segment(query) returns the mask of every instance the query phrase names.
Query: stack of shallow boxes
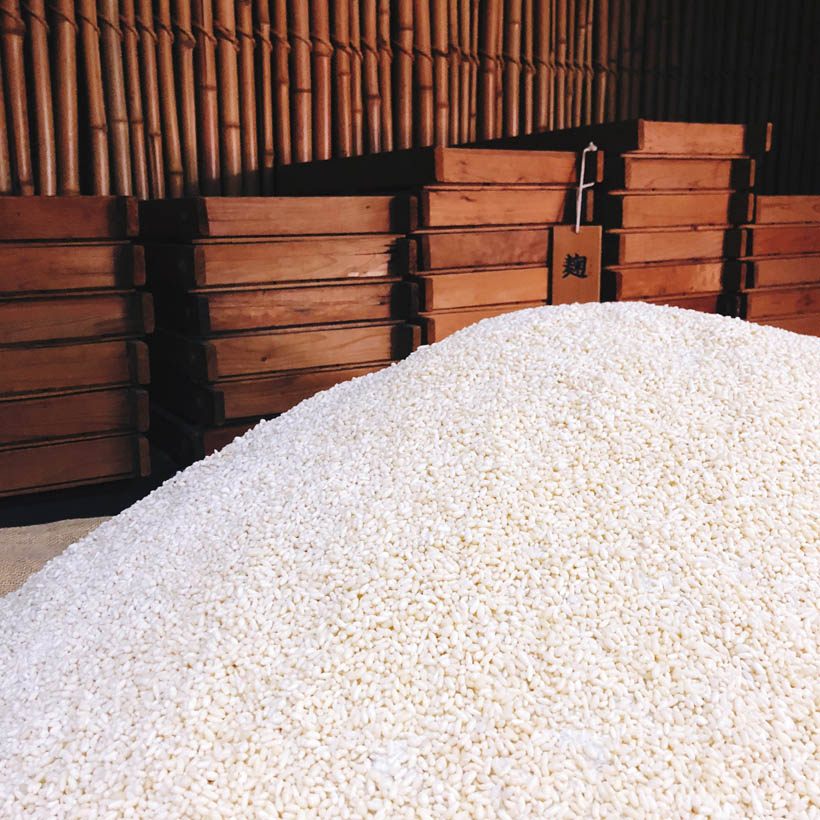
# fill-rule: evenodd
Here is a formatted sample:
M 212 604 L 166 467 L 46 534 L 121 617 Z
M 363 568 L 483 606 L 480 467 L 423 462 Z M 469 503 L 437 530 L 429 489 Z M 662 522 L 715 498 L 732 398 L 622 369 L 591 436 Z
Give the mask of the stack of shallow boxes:
M 155 299 L 158 329 L 152 340 L 152 434 L 158 445 L 183 464 L 208 455 L 264 418 L 284 412 L 302 400 L 337 383 L 373 371 L 407 355 L 418 341 L 418 330 L 401 321 L 397 241 L 405 234 L 401 216 L 407 209 L 391 197 L 293 197 L 245 198 L 217 197 L 141 203 L 141 219 L 149 283 Z
M 755 158 L 769 148 L 770 128 L 732 124 L 686 123 L 637 120 L 576 128 L 516 138 L 514 144 L 521 147 L 580 149 L 591 140 L 606 154 L 603 184 L 596 198 L 595 220 L 604 225 L 602 287 L 605 300 L 638 300 L 717 313 L 728 293 L 737 294 L 740 274 L 741 225 L 749 221 L 754 199 L 750 192 L 754 182 Z M 504 147 L 513 141 L 500 141 Z
M 424 148 L 393 153 L 288 166 L 280 169 L 279 189 L 296 194 L 354 191 L 403 191 L 409 193 L 409 230 L 405 266 L 410 286 L 407 304 L 418 304 L 417 320 L 423 329 L 423 341 L 430 344 L 482 318 L 549 303 L 551 226 L 573 220 L 578 155 L 568 152 L 493 150 L 464 148 Z
M 152 330 L 151 296 L 136 289 L 145 282 L 142 252 L 130 239 L 137 233 L 137 200 L 111 197 L 1 197 L 0 202 L 0 495 L 11 495 L 147 475 L 150 467 L 148 447 L 143 433 L 148 429 L 148 394 L 141 386 L 149 382 L 147 347 L 140 337 Z
M 742 258 L 742 289 L 736 313 L 748 320 L 797 332 L 820 336 L 820 196 L 758 196 L 756 200 L 755 221 L 744 229 L 744 254 Z

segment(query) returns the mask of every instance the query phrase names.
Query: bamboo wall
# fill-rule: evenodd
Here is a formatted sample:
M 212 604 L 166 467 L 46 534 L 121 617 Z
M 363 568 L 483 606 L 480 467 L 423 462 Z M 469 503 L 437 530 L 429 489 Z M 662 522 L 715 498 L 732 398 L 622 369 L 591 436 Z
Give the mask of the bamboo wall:
M 676 120 L 774 122 L 774 147 L 757 179 L 763 193 L 820 192 L 820 166 L 815 153 L 820 137 L 820 76 L 813 53 L 820 17 L 818 0 L 289 0 L 0 0 L 0 194 L 134 194 L 142 198 L 273 193 L 275 164 L 434 144 L 457 144 L 551 128 L 638 117 Z

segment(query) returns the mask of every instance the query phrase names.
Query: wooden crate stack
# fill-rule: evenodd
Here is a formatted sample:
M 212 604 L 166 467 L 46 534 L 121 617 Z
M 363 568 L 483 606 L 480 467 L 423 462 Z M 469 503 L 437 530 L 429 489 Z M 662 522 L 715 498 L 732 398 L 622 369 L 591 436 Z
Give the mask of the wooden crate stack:
M 142 250 L 131 241 L 138 231 L 136 199 L 116 197 L 0 197 L 0 497 L 148 475 L 150 464 L 146 432 L 149 420 L 147 385 L 149 378 L 147 346 L 140 338 L 152 330 L 153 318 L 150 295 L 136 289 L 146 281 Z
M 209 197 L 141 203 L 141 218 L 149 283 L 155 298 L 158 327 L 150 345 L 154 380 L 152 392 L 152 438 L 180 463 L 190 463 L 221 447 L 262 419 L 279 414 L 322 389 L 383 367 L 409 353 L 418 342 L 418 329 L 402 321 L 398 240 L 404 236 L 408 204 L 389 196 L 365 197 Z
M 480 319 L 549 303 L 550 225 L 573 221 L 578 154 L 562 151 L 528 151 L 438 147 L 288 166 L 279 169 L 279 188 L 293 194 L 388 190 L 409 192 L 412 209 L 405 264 L 410 287 L 417 292 L 406 300 L 420 304 L 417 318 L 423 330 L 423 341 L 430 344 Z M 601 169 L 601 162 L 593 162 L 590 176 Z M 591 213 L 591 197 L 587 193 L 587 211 Z
M 605 152 L 603 183 L 596 199 L 595 217 L 604 227 L 602 289 L 605 300 L 638 300 L 717 313 L 725 298 L 721 294 L 738 292 L 740 277 L 741 225 L 750 220 L 756 159 L 770 147 L 770 126 L 649 121 L 640 119 L 537 134 L 494 143 L 503 146 L 579 149 L 591 140 Z
M 752 321 L 820 337 L 820 196 L 758 196 L 754 223 L 745 226 L 742 263 L 742 288 L 735 314 Z

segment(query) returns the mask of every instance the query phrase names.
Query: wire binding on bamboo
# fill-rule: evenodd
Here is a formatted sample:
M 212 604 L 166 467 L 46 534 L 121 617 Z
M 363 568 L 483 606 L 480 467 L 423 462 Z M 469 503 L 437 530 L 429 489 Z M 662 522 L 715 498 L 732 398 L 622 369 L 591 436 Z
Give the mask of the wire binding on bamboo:
M 242 192 L 246 195 L 258 195 L 260 190 L 259 159 L 257 136 L 255 69 L 254 60 L 254 45 L 252 0 L 236 0 L 236 29 L 239 51 L 239 91 L 242 169 Z
M 382 124 L 381 119 L 381 97 L 379 81 L 378 21 L 376 0 L 363 0 L 362 13 L 363 24 L 361 42 L 363 54 L 363 78 L 365 105 L 365 121 L 364 126 L 366 149 L 367 153 L 377 153 L 381 151 Z
M 35 125 L 37 161 L 37 194 L 49 196 L 57 194 L 57 181 L 54 120 L 52 102 L 51 73 L 48 40 L 48 27 L 44 0 L 28 0 L 24 7 L 29 36 L 32 88 L 33 118 Z M 118 67 L 120 79 L 122 77 L 121 59 Z
M 177 108 L 174 67 L 172 19 L 171 15 L 170 0 L 156 0 L 154 25 L 156 30 L 158 70 L 163 143 L 168 196 L 173 197 L 181 197 L 184 193 L 184 174 Z
M 191 2 L 187 0 L 173 0 L 174 16 L 172 21 L 174 36 L 174 51 L 179 107 L 179 122 L 184 181 L 183 193 L 187 196 L 199 194 L 199 157 L 197 143 L 196 86 L 194 76 L 194 50 L 196 42 L 192 31 Z
M 349 6 L 349 41 L 351 81 L 352 146 L 353 155 L 360 155 L 364 153 L 364 119 L 363 96 L 363 54 L 362 50 L 359 0 L 348 0 Z
M 253 7 L 254 16 L 255 62 L 258 79 L 258 132 L 260 159 L 260 186 L 262 194 L 269 195 L 274 192 L 275 154 L 273 87 L 272 56 L 273 48 L 271 37 L 270 12 L 267 0 L 254 0 Z M 289 98 L 284 100 L 284 113 L 289 112 Z

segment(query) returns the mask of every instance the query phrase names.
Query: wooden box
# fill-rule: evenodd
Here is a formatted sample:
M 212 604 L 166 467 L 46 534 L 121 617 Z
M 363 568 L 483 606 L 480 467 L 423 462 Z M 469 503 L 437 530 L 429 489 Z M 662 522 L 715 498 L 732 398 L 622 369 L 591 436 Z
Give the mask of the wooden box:
M 675 157 L 641 154 L 629 154 L 619 156 L 607 157 L 605 164 L 605 183 L 608 188 L 632 190 L 698 190 L 703 189 L 748 191 L 754 184 L 755 160 L 714 157 Z
M 604 300 L 626 300 L 719 291 L 723 289 L 736 290 L 740 284 L 740 263 L 720 260 L 660 263 L 607 268 L 602 273 L 602 293 Z
M 547 302 L 549 282 L 549 271 L 546 267 L 530 268 L 523 267 L 434 274 L 420 277 L 421 291 L 421 307 L 423 311 L 451 310 L 476 306 L 524 302 Z
M 789 256 L 756 257 L 743 260 L 744 274 L 743 284 L 744 288 L 759 287 L 768 287 L 820 282 L 820 254 L 815 255 Z
M 734 258 L 740 255 L 744 236 L 740 229 L 700 228 L 675 228 L 635 230 L 610 230 L 604 234 L 603 256 L 605 264 L 619 266 L 643 263 L 679 260 L 698 260 Z
M 754 221 L 758 224 L 820 223 L 820 196 L 810 196 L 791 195 L 787 196 L 761 196 L 757 197 Z
M 415 235 L 415 249 L 418 269 L 427 271 L 500 265 L 546 265 L 549 256 L 550 242 L 550 230 L 546 227 L 521 227 L 515 228 L 472 230 L 455 230 L 420 233 Z
M 605 227 L 639 228 L 678 226 L 732 225 L 745 223 L 749 221 L 753 199 L 747 194 L 734 194 L 728 191 L 712 191 L 665 192 L 645 191 L 640 192 L 614 191 L 604 198 L 600 216 Z
M 745 231 L 745 245 L 742 255 L 747 256 L 792 255 L 803 254 L 820 254 L 820 224 L 799 225 L 787 224 L 781 225 L 749 226 Z
M 541 301 L 484 306 L 475 308 L 449 311 L 425 312 L 419 316 L 422 328 L 422 335 L 425 344 L 431 344 L 440 341 L 455 332 L 484 319 L 525 309 L 541 307 L 545 304 Z
M 767 317 L 788 316 L 800 314 L 820 313 L 820 285 L 803 285 L 796 287 L 786 287 L 758 288 L 742 293 L 740 299 L 740 315 L 744 318 L 752 320 Z
M 751 320 L 761 324 L 771 326 L 797 333 L 814 336 L 820 336 L 820 312 L 809 314 L 803 314 L 795 316 L 768 318 L 763 318 L 756 320 Z

